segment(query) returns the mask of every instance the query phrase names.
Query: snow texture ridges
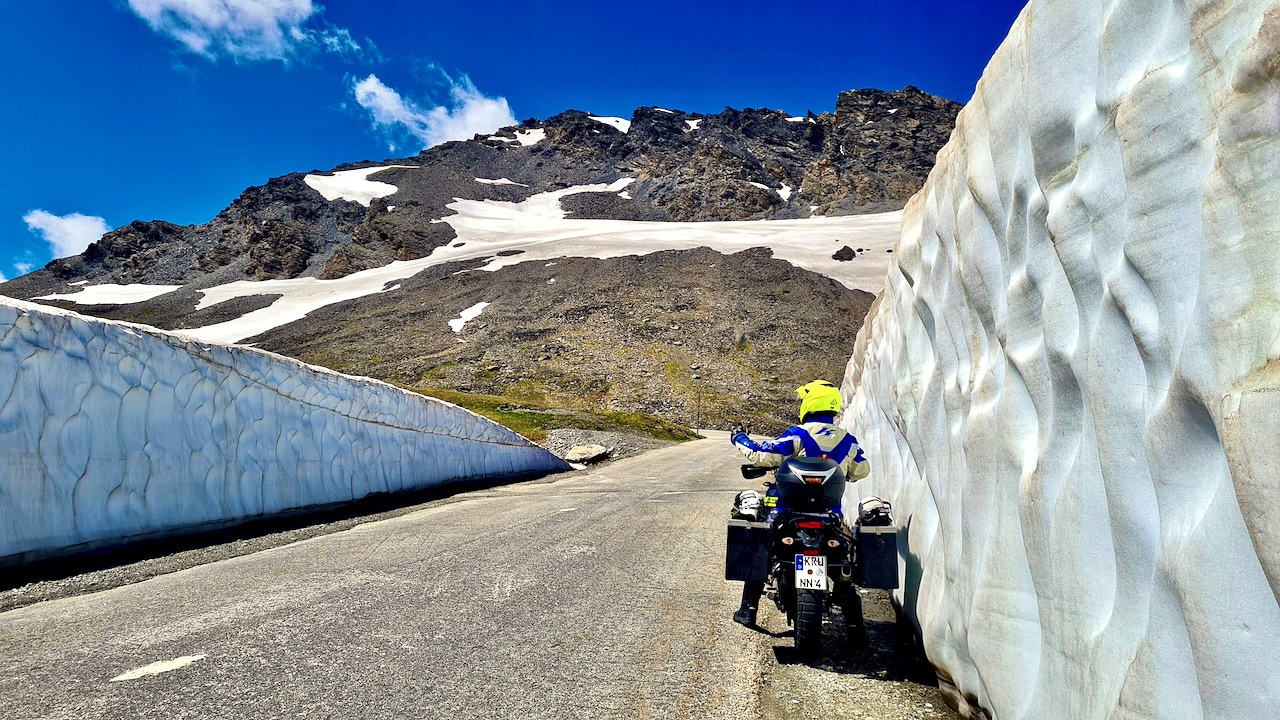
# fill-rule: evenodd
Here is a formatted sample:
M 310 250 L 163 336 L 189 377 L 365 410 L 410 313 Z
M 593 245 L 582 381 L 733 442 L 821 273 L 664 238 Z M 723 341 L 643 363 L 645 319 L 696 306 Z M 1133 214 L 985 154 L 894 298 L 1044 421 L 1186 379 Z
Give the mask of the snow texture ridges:
M 0 561 L 94 543 L 107 542 L 356 499 L 372 493 L 419 489 L 457 480 L 555 472 L 570 469 L 561 460 L 509 430 L 461 408 L 371 380 L 346 376 L 257 350 L 201 342 L 139 326 L 95 319 L 0 297 Z
M 930 659 L 965 697 L 999 719 L 1274 718 L 1280 701 L 1280 327 L 1280 4 L 1273 2 L 1036 1 L 1025 10 L 988 67 L 927 183 L 909 204 L 888 280 L 861 333 L 846 375 L 847 427 L 860 436 L 874 474 L 851 493 L 889 498 L 900 514 L 903 586 L 896 597 L 918 624 Z

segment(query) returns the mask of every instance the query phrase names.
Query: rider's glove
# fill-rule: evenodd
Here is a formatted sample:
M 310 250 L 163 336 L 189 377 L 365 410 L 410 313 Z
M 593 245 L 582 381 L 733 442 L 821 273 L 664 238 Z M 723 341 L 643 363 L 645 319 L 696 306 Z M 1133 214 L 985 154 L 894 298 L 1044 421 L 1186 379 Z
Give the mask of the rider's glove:
M 731 444 L 736 446 L 742 441 L 748 440 L 748 435 L 740 430 L 734 433 L 731 437 Z

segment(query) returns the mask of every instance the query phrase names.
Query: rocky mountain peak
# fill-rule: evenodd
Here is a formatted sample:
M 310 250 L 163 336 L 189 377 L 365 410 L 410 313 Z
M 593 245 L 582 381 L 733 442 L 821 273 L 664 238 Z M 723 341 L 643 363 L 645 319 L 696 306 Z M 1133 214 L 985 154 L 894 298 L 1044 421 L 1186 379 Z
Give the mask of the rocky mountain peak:
M 23 299 L 68 292 L 68 282 L 181 285 L 182 289 L 152 300 L 123 306 L 76 306 L 79 310 L 171 328 L 200 326 L 237 318 L 275 303 L 271 294 L 243 297 L 196 311 L 202 291 L 237 281 L 301 278 L 332 280 L 466 245 L 449 222 L 459 200 L 520 203 L 542 192 L 631 181 L 608 191 L 578 192 L 557 200 L 569 218 L 674 222 L 793 219 L 897 210 L 923 185 L 936 154 L 949 136 L 959 105 L 909 87 L 898 91 L 856 90 L 839 94 L 833 111 L 799 116 L 757 107 L 702 114 L 645 105 L 621 120 L 575 110 L 430 148 L 410 158 L 346 163 L 330 171 L 296 172 L 246 189 L 209 223 L 184 227 L 158 220 L 132 223 L 109 233 L 83 253 L 0 286 L 0 293 Z M 400 284 L 404 291 L 364 298 L 345 308 L 313 313 L 255 342 L 321 364 L 400 381 L 429 381 L 448 387 L 500 393 L 535 382 L 550 396 L 576 398 L 590 385 L 606 404 L 684 418 L 696 388 L 671 385 L 672 342 L 684 368 L 717 357 L 736 364 L 714 386 L 735 396 L 753 385 L 750 350 L 782 353 L 792 346 L 828 360 L 807 360 L 803 378 L 777 377 L 777 388 L 821 376 L 839 377 L 836 358 L 848 356 L 848 315 L 869 304 L 869 297 L 773 257 L 763 248 L 724 261 L 714 251 L 648 255 L 628 261 L 583 260 L 520 264 L 503 269 L 500 277 L 458 275 L 478 267 L 474 258 Z M 506 297 L 521 297 L 520 307 L 494 306 L 479 325 L 502 348 L 478 354 L 449 335 L 426 334 L 396 322 L 423 318 L 423 297 L 492 302 L 490 292 L 499 278 Z M 639 375 L 608 368 L 617 352 L 605 348 L 590 367 L 574 360 L 569 349 L 601 334 L 633 351 Z M 674 306 L 668 288 L 687 285 L 690 262 L 719 269 L 720 281 L 700 283 Z M 579 312 L 566 287 L 582 288 L 592 298 L 632 297 L 621 314 L 608 303 Z M 521 308 L 544 308 L 547 314 L 609 323 L 612 329 L 563 327 Z M 664 316 L 667 328 L 694 323 L 700 331 L 668 330 L 661 337 L 633 336 Z M 815 314 L 811 338 L 785 334 L 798 314 Z M 836 259 L 857 264 L 867 249 L 852 239 Z M 430 327 L 442 326 L 459 309 L 431 308 Z M 746 303 L 759 315 L 744 327 L 732 309 Z M 559 357 L 557 375 L 530 359 Z M 379 364 L 354 361 L 364 351 L 387 359 Z M 758 283 L 771 272 L 785 288 Z M 716 327 L 701 319 L 713 308 Z M 361 315 L 352 327 L 346 311 Z

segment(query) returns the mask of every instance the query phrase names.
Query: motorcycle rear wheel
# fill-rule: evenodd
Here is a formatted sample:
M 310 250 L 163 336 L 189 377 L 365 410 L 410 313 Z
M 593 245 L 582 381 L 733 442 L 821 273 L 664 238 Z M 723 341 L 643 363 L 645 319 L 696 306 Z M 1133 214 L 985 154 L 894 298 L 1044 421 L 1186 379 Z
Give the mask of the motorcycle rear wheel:
M 795 644 L 798 654 L 804 657 L 814 657 L 820 653 L 822 641 L 822 620 L 824 613 L 824 594 L 816 590 L 798 589 L 796 593 L 795 628 Z

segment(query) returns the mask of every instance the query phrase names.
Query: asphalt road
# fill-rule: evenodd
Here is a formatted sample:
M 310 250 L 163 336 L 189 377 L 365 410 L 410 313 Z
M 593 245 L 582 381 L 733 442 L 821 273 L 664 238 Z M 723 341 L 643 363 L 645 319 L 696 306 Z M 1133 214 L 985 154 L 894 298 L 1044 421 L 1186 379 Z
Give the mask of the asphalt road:
M 934 689 L 911 682 L 894 655 L 888 622 L 871 630 L 887 646 L 844 657 L 838 647 L 815 665 L 798 665 L 789 658 L 785 619 L 764 612 L 765 633 L 751 632 L 730 622 L 740 585 L 722 581 L 724 521 L 733 494 L 742 487 L 735 456 L 719 439 L 662 449 L 588 472 L 466 494 L 398 517 L 96 593 L 42 602 L 0 614 L 0 714 L 7 718 L 369 718 L 738 718 L 802 716 L 820 700 L 826 717 L 842 716 L 845 696 L 859 709 L 848 717 L 947 717 Z M 896 694 L 904 687 L 907 698 L 888 714 L 869 714 L 855 693 Z

